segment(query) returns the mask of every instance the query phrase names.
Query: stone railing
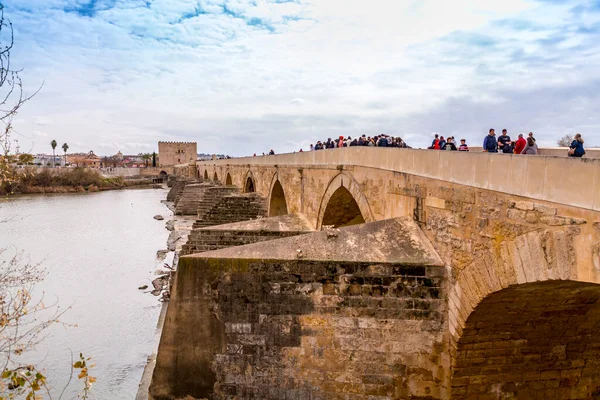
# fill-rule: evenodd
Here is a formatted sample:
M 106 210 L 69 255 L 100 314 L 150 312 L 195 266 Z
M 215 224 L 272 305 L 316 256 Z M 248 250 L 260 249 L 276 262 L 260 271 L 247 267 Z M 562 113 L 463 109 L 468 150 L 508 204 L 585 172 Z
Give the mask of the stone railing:
M 316 168 L 349 165 L 389 170 L 521 196 L 600 211 L 600 158 L 578 158 L 543 156 L 532 156 L 470 152 L 440 151 L 390 148 L 350 147 L 346 148 L 266 156 L 204 161 L 197 162 L 198 167 L 209 166 L 244 165 L 256 167 L 265 166 L 299 166 Z

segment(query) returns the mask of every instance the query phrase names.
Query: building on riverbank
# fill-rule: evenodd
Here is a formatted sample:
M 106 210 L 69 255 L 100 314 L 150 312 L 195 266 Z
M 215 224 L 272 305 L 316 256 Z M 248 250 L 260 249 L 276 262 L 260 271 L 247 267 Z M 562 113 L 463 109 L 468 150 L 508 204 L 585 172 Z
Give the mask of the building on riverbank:
M 159 157 L 159 166 L 169 166 L 188 163 L 197 160 L 197 142 L 166 142 L 158 141 Z

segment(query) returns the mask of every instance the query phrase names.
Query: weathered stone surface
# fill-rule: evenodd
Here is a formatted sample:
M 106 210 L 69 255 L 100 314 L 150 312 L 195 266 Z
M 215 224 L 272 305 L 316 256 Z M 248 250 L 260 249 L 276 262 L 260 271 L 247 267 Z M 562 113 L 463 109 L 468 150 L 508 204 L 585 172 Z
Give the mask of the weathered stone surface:
M 220 225 L 237 222 L 266 217 L 267 213 L 266 201 L 262 196 L 256 193 L 251 193 L 239 194 L 235 193 L 219 197 L 218 201 L 196 221 L 193 228 L 198 228 L 216 225 Z M 197 213 L 201 214 L 200 207 Z
M 348 227 L 341 229 L 336 237 L 328 237 L 327 232 L 319 232 L 262 243 L 219 250 L 189 257 L 216 258 L 240 258 L 286 260 L 296 259 L 297 250 L 302 250 L 304 260 L 310 260 L 380 262 L 399 262 L 406 264 L 443 266 L 442 262 L 429 241 L 413 220 L 407 217 L 388 220 Z
M 600 299 L 600 285 L 558 281 L 531 283 L 502 290 L 485 299 L 467 321 L 466 327 L 459 342 L 456 363 L 452 379 L 452 399 L 476 398 L 537 399 L 591 399 L 600 387 L 597 377 L 598 371 L 597 361 L 600 356 L 600 338 L 594 328 L 600 321 L 600 309 L 595 305 Z M 509 314 L 513 318 L 500 318 L 497 316 Z
M 238 342 L 220 343 L 211 354 L 224 363 L 206 365 L 220 383 L 213 386 L 220 396 L 226 397 L 378 399 L 409 398 L 417 395 L 425 398 L 446 399 L 450 397 L 452 366 L 460 354 L 459 340 L 470 327 L 470 317 L 478 315 L 485 300 L 505 291 L 514 289 L 514 298 L 505 305 L 498 304 L 484 312 L 499 323 L 506 322 L 515 328 L 507 330 L 516 342 L 527 338 L 527 326 L 538 327 L 548 341 L 555 340 L 545 324 L 561 313 L 584 312 L 594 321 L 596 301 L 577 297 L 587 282 L 600 283 L 600 227 L 598 185 L 594 178 L 600 164 L 593 168 L 577 160 L 563 159 L 560 167 L 548 171 L 567 171 L 560 182 L 548 181 L 545 170 L 557 160 L 544 158 L 500 157 L 391 149 L 352 148 L 301 154 L 199 163 L 197 167 L 243 187 L 248 176 L 252 176 L 254 189 L 272 205 L 274 196 L 281 206 L 274 209 L 305 215 L 311 226 L 322 227 L 325 215 L 343 225 L 361 216 L 365 221 L 379 221 L 399 217 L 409 217 L 417 222 L 447 267 L 448 275 L 440 275 L 444 309 L 442 316 L 445 345 L 425 341 L 438 368 L 432 373 L 429 355 L 411 353 L 412 339 L 406 339 L 409 348 L 398 353 L 398 369 L 378 370 L 354 380 L 357 370 L 351 362 L 341 363 L 351 371 L 341 377 L 326 367 L 339 364 L 327 355 L 320 365 L 316 363 L 332 344 L 321 351 L 317 343 L 334 327 L 345 328 L 379 326 L 353 307 L 348 316 L 338 305 L 339 298 L 346 294 L 362 304 L 371 304 L 375 294 L 378 310 L 390 309 L 382 290 L 356 281 L 344 282 L 344 291 L 336 281 L 320 283 L 320 289 L 294 268 L 302 263 L 322 263 L 326 260 L 310 261 L 311 251 L 301 246 L 288 246 L 286 259 L 276 263 L 255 260 L 257 278 L 241 278 L 251 267 L 231 249 L 226 262 L 217 257 L 203 259 L 202 277 L 189 279 L 187 288 L 204 287 L 196 297 L 187 299 L 190 313 L 202 314 L 197 305 L 207 303 L 219 287 L 228 293 L 238 316 L 257 305 L 251 299 L 258 293 L 278 296 L 279 302 L 287 302 L 290 287 L 298 299 L 317 298 L 338 312 L 335 321 L 310 314 L 311 322 L 324 327 L 314 339 L 301 337 L 301 346 L 285 346 L 282 350 L 289 365 L 301 359 L 302 371 L 288 374 L 285 387 L 260 380 L 272 373 L 266 363 L 257 363 L 244 352 L 256 345 L 258 358 L 273 354 L 271 344 L 253 322 L 237 320 L 222 328 L 230 331 L 214 337 L 246 336 Z M 544 388 L 536 392 L 537 398 L 592 398 L 594 388 L 588 375 L 573 386 L 570 374 L 557 364 L 550 364 L 555 353 L 539 357 L 534 348 L 516 345 L 510 349 L 515 353 L 530 351 L 533 357 L 510 355 L 511 363 L 497 375 L 486 373 L 503 368 L 502 359 L 490 354 L 480 357 L 474 353 L 473 360 L 485 362 L 486 374 L 470 366 L 458 380 L 469 384 L 458 388 L 458 398 L 489 398 L 495 394 L 533 399 L 527 383 L 505 377 L 512 371 L 544 369 Z M 357 340 L 344 342 L 344 348 L 367 355 L 363 345 L 373 350 L 369 355 L 376 358 L 386 341 L 361 335 Z M 547 297 L 531 295 L 526 288 L 537 282 L 548 282 L 547 291 L 551 295 L 563 280 L 575 284 L 567 294 Z M 518 307 L 544 299 L 550 312 L 540 319 Z M 320 394 L 325 382 L 315 390 L 303 371 L 309 371 L 311 377 L 332 376 L 325 396 Z M 355 237 L 357 243 L 374 243 L 370 248 L 385 249 L 387 234 L 378 239 Z M 328 211 L 337 190 L 349 192 L 356 204 L 346 195 L 336 204 L 350 207 Z M 440 320 L 430 319 L 418 327 L 422 332 L 434 332 L 439 328 Z M 598 373 L 593 351 L 585 367 L 589 374 Z M 510 164 L 506 179 L 496 179 L 495 174 L 505 163 Z M 271 281 L 271 274 L 292 274 L 289 282 Z M 572 191 L 574 172 L 585 182 L 579 191 Z M 194 285 L 195 279 L 207 279 L 207 272 L 215 286 Z M 293 319 L 279 325 L 304 327 L 306 321 Z M 270 387 L 269 393 L 258 392 L 249 383 L 259 381 L 261 387 Z M 339 231 L 327 231 L 323 240 L 338 240 Z M 391 381 L 395 389 L 405 387 L 393 393 L 377 384 Z M 217 324 L 220 307 L 208 311 Z M 267 324 L 268 314 L 258 313 L 258 323 Z M 568 320 L 559 318 L 557 332 L 561 332 Z M 515 395 L 512 386 L 525 388 L 521 396 Z M 427 276 L 446 269 L 437 267 L 426 271 Z M 348 264 L 342 260 L 334 262 L 336 270 Z M 228 284 L 239 285 L 234 293 L 225 288 Z M 276 314 L 280 320 L 299 314 Z M 183 344 L 194 332 L 178 337 Z M 367 391 L 367 387 L 377 387 L 377 395 Z M 573 324 L 586 324 L 575 315 Z M 269 252 L 259 251 L 255 256 L 266 257 Z M 461 163 L 449 163 L 450 159 L 459 158 Z M 380 364 L 386 364 L 386 358 L 377 358 Z M 489 375 L 497 384 L 488 385 Z M 240 359 L 226 358 L 236 353 Z M 552 303 L 562 299 L 563 306 Z M 564 354 L 570 354 L 569 343 Z M 302 347 L 305 341 L 312 347 Z
M 318 399 L 425 398 L 439 398 L 442 394 L 444 338 L 444 269 L 438 256 L 414 222 L 409 219 L 394 219 L 338 229 L 337 235 L 328 237 L 327 231 L 182 257 L 162 339 L 151 391 L 154 398 L 189 395 L 214 399 L 251 399 L 314 398 Z M 304 259 L 297 259 L 296 250 L 307 253 Z
M 190 234 L 188 238 L 188 242 L 182 247 L 182 254 L 190 254 L 266 241 L 291 236 L 299 235 L 313 231 L 304 217 L 297 215 L 286 215 L 278 217 L 263 218 L 247 221 L 194 229 Z
M 202 201 L 202 194 L 208 189 L 214 187 L 214 184 L 210 183 L 192 183 L 194 184 L 187 183 L 176 201 L 175 215 L 196 215 L 198 208 Z

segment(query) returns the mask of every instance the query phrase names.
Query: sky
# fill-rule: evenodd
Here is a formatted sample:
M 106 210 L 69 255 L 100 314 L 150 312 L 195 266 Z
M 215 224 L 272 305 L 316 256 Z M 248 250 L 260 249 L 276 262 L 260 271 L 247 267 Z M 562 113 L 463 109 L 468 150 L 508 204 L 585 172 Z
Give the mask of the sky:
M 237 155 L 261 154 L 272 148 L 278 153 L 296 151 L 328 137 L 386 134 L 402 137 L 411 147 L 428 147 L 435 132 L 480 145 L 489 128 L 508 129 L 510 136 L 533 131 L 540 145 L 552 146 L 564 134 L 580 132 L 589 144 L 600 143 L 600 0 L 159 0 L 1 0 L 14 27 L 15 45 L 12 54 L 12 67 L 20 69 L 26 92 L 41 90 L 12 121 L 21 151 L 49 152 L 51 139 L 68 143 L 71 151 L 92 151 L 101 155 L 156 151 L 158 141 L 198 141 L 198 152 Z

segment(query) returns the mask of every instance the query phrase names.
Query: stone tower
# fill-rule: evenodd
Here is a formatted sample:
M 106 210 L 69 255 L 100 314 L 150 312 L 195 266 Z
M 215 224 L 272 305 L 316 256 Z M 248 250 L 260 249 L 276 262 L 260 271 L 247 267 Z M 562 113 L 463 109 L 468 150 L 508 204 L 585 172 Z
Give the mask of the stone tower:
M 159 159 L 159 167 L 170 166 L 181 164 L 185 164 L 196 160 L 197 156 L 197 142 L 166 142 L 158 141 Z

